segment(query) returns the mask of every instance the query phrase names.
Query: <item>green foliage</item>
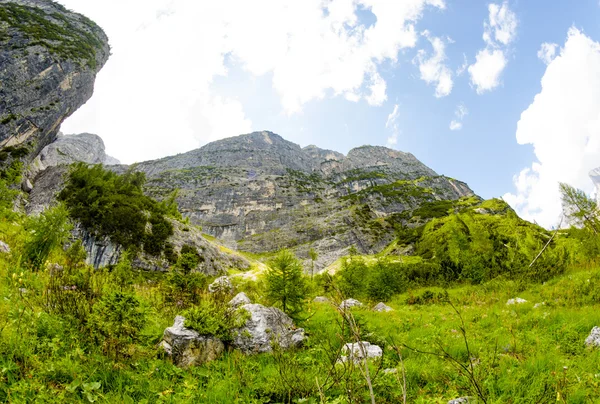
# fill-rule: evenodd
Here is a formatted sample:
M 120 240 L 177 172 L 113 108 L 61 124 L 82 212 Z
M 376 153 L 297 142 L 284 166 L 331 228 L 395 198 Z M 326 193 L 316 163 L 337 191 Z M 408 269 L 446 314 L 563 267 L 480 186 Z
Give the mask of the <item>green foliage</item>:
M 560 183 L 559 186 L 565 216 L 569 219 L 572 225 L 579 227 L 585 227 L 597 237 L 600 236 L 600 214 L 597 203 L 595 200 L 587 196 L 585 192 L 581 190 L 564 183 Z
M 88 25 L 88 29 L 78 27 L 63 15 L 58 13 L 48 14 L 40 8 L 11 3 L 3 3 L 0 7 L 0 22 L 5 23 L 10 27 L 19 30 L 31 41 L 29 46 L 41 45 L 61 59 L 72 59 L 83 62 L 91 68 L 96 68 L 96 52 L 103 46 L 102 41 L 91 31 L 99 28 L 87 18 L 81 18 L 80 21 Z
M 56 206 L 48 209 L 38 216 L 29 217 L 26 227 L 30 234 L 24 248 L 24 259 L 33 269 L 37 270 L 42 269 L 53 250 L 62 247 L 69 237 L 72 226 L 68 219 L 68 212 L 64 205 L 60 204 Z
M 186 273 L 176 267 L 167 274 L 165 281 L 162 285 L 164 292 L 166 303 L 174 303 L 179 308 L 183 308 L 200 302 L 202 292 L 208 284 L 208 280 L 207 276 L 200 272 Z
M 104 169 L 100 164 L 90 167 L 82 163 L 75 163 L 71 169 L 68 182 L 58 198 L 63 201 L 68 208 L 70 216 L 80 222 L 87 230 L 100 237 L 108 237 L 114 242 L 120 245 L 125 249 L 135 251 L 141 249 L 148 254 L 159 256 L 167 245 L 166 241 L 173 233 L 173 226 L 166 218 L 165 206 L 159 203 L 143 194 L 142 187 L 145 181 L 144 173 L 131 171 L 122 176 Z
M 105 352 L 114 354 L 117 359 L 127 346 L 138 341 L 141 330 L 146 320 L 146 313 L 139 300 L 134 293 L 128 292 L 113 291 L 106 294 L 94 305 L 90 321 L 90 328 L 93 334 L 103 340 Z
M 124 251 L 121 255 L 117 264 L 112 270 L 111 277 L 112 282 L 118 287 L 120 291 L 124 291 L 129 289 L 133 283 L 133 270 L 131 264 L 130 255 L 128 251 Z
M 175 266 L 186 274 L 187 274 L 196 269 L 200 262 L 204 259 L 197 251 L 195 247 L 188 245 L 183 245 L 181 249 L 179 257 Z
M 288 250 L 282 250 L 270 263 L 270 268 L 266 274 L 266 279 L 267 289 L 266 294 L 268 299 L 281 307 L 283 311 L 291 315 L 295 315 L 303 310 L 307 292 L 307 284 L 303 272 L 302 264 L 294 254 Z
M 388 301 L 393 295 L 404 292 L 408 285 L 408 280 L 406 276 L 405 269 L 402 264 L 393 262 L 382 258 L 378 259 L 373 265 L 369 265 L 362 257 L 349 257 L 342 261 L 341 269 L 335 277 L 335 284 L 345 298 L 367 298 L 373 301 Z
M 438 201 L 425 202 L 417 209 L 413 213 L 413 215 L 418 216 L 422 218 L 437 218 L 447 216 L 451 211 L 453 209 L 454 203 L 453 201 L 443 200 Z
M 242 309 L 234 310 L 224 302 L 214 299 L 209 295 L 198 304 L 184 311 L 182 314 L 185 319 L 185 326 L 194 330 L 203 335 L 210 335 L 215 336 L 223 341 L 230 341 L 233 339 L 232 330 L 243 326 L 249 317 L 249 313 Z

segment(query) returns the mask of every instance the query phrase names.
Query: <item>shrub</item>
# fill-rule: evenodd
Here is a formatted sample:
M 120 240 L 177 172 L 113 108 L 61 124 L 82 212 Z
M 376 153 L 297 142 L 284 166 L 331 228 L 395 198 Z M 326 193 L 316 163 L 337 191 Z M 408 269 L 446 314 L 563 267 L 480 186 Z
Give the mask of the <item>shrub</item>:
M 31 267 L 37 270 L 41 269 L 45 264 L 51 252 L 65 243 L 70 235 L 70 230 L 73 228 L 68 219 L 68 213 L 64 205 L 60 204 L 52 208 L 48 209 L 38 216 L 33 216 L 29 217 L 26 227 L 29 231 L 29 237 L 24 247 L 24 259 Z
M 94 306 L 90 320 L 90 327 L 92 334 L 103 340 L 105 352 L 114 354 L 116 359 L 123 353 L 124 349 L 127 345 L 138 341 L 141 330 L 146 320 L 146 314 L 142 307 L 140 302 L 133 292 L 111 292 L 102 297 Z
M 281 307 L 283 311 L 290 315 L 294 315 L 298 313 L 303 309 L 307 293 L 307 283 L 303 273 L 302 264 L 294 254 L 287 250 L 282 250 L 269 264 L 270 268 L 266 274 L 266 279 L 267 289 L 266 294 L 268 299 Z
M 71 217 L 79 221 L 86 229 L 96 236 L 108 237 L 114 242 L 133 252 L 141 249 L 152 255 L 159 256 L 167 245 L 166 241 L 173 233 L 172 224 L 166 219 L 165 215 L 171 208 L 143 194 L 142 187 L 145 181 L 145 174 L 138 172 L 130 171 L 121 176 L 105 169 L 100 165 L 90 167 L 82 163 L 77 163 L 72 166 L 67 184 L 59 195 L 59 199 L 65 202 Z
M 211 297 L 207 297 L 197 305 L 185 310 L 182 314 L 185 319 L 185 326 L 194 330 L 203 335 L 210 335 L 215 336 L 223 341 L 231 341 L 233 337 L 232 334 L 232 329 L 241 327 L 247 321 L 249 314 L 245 310 L 241 309 L 236 310 L 228 306 L 226 303 L 217 301 Z

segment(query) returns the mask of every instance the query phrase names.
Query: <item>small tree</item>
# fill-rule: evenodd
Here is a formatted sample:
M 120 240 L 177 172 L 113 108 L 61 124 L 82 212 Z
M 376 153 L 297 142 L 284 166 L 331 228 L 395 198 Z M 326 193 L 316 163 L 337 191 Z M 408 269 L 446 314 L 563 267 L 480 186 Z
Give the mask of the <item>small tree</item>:
M 291 315 L 297 314 L 302 310 L 307 291 L 307 285 L 304 277 L 301 263 L 295 255 L 288 250 L 282 250 L 270 263 L 270 269 L 266 272 L 267 292 L 267 297 L 274 302 L 279 304 L 283 311 Z
M 559 186 L 564 211 L 565 215 L 574 225 L 584 227 L 591 231 L 597 236 L 600 232 L 600 222 L 598 206 L 596 201 L 586 195 L 584 191 L 575 188 L 565 183 L 560 183 Z
M 311 248 L 308 253 L 311 260 L 311 280 L 313 279 L 314 275 L 314 266 L 315 262 L 318 258 L 318 252 L 312 248 Z
M 24 247 L 24 258 L 33 269 L 37 270 L 43 267 L 53 250 L 63 245 L 69 237 L 72 226 L 68 218 L 68 212 L 62 203 L 45 211 L 40 216 L 33 216 L 28 219 L 27 225 L 30 235 Z

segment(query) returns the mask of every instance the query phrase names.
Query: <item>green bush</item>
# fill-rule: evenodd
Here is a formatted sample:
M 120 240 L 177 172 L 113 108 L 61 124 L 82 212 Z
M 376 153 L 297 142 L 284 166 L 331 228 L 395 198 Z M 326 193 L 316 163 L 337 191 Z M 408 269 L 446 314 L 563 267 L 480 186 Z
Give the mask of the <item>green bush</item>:
M 128 292 L 113 291 L 105 295 L 94 305 L 90 321 L 90 327 L 92 334 L 102 340 L 105 352 L 113 354 L 116 359 L 122 354 L 127 346 L 138 341 L 142 328 L 146 321 L 146 313 L 139 300 L 134 293 Z
M 275 304 L 280 306 L 283 311 L 291 315 L 295 315 L 303 310 L 308 290 L 308 286 L 303 271 L 302 264 L 294 254 L 288 250 L 282 250 L 269 264 L 270 268 L 266 274 L 266 294 L 268 299 Z
M 81 223 L 85 229 L 97 236 L 107 237 L 127 250 L 135 251 L 142 250 L 152 255 L 159 256 L 165 248 L 167 239 L 173 234 L 173 226 L 166 218 L 167 208 L 153 199 L 143 194 L 142 187 L 145 181 L 145 174 L 138 172 L 130 171 L 121 176 L 105 169 L 100 165 L 91 166 L 81 163 L 77 163 L 72 166 L 67 184 L 59 195 L 59 199 L 63 201 L 68 209 L 70 216 Z
M 235 310 L 223 302 L 218 301 L 208 296 L 197 305 L 185 310 L 182 314 L 185 319 L 185 327 L 193 329 L 202 335 L 210 335 L 215 336 L 223 341 L 231 341 L 233 337 L 232 330 L 243 326 L 249 317 L 249 313 L 242 309 Z
M 72 227 L 68 219 L 68 212 L 64 205 L 60 204 L 52 208 L 48 209 L 38 216 L 30 216 L 26 224 L 29 234 L 28 239 L 24 247 L 24 259 L 33 269 L 37 270 L 42 269 L 51 253 L 54 249 L 61 248 L 70 235 Z

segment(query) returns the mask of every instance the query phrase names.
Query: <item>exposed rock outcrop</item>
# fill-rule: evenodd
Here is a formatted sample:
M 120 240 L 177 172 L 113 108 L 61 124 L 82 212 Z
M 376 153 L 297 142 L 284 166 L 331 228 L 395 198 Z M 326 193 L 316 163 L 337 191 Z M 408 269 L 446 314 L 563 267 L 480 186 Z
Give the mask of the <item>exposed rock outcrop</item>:
M 588 337 L 587 337 L 585 341 L 585 345 L 589 347 L 600 347 L 600 327 L 596 326 L 591 330 L 591 331 Z
M 264 131 L 220 140 L 193 151 L 157 160 L 140 163 L 137 168 L 148 175 L 147 193 L 160 199 L 176 188 L 180 190 L 178 202 L 184 216 L 201 225 L 207 233 L 219 238 L 235 248 L 252 252 L 274 251 L 283 248 L 291 248 L 310 265 L 308 250 L 312 247 L 320 254 L 314 268 L 319 271 L 347 253 L 349 246 L 355 246 L 360 253 L 377 253 L 393 241 L 397 225 L 417 226 L 428 220 L 426 210 L 415 213 L 421 206 L 441 200 L 454 200 L 473 194 L 466 184 L 437 174 L 410 154 L 376 146 L 364 146 L 352 150 L 346 155 L 314 146 L 303 148 L 273 133 Z
M 382 302 L 379 302 L 373 309 L 373 311 L 378 312 L 386 312 L 393 311 L 393 309 Z
M 348 343 L 343 346 L 342 351 L 342 355 L 340 358 L 340 362 L 345 362 L 349 360 L 359 363 L 366 359 L 372 359 L 382 357 L 383 352 L 380 346 L 369 344 L 371 343 L 364 341 L 355 343 Z
M 208 287 L 209 293 L 218 293 L 229 294 L 233 293 L 233 285 L 230 278 L 227 276 L 221 276 L 213 281 Z
M 228 304 L 233 307 L 236 308 L 243 305 L 252 303 L 248 296 L 243 292 L 239 292 Z
M 165 329 L 161 346 L 172 359 L 175 365 L 182 367 L 186 367 L 203 364 L 216 359 L 221 355 L 225 348 L 224 343 L 216 337 L 210 336 L 204 336 L 193 330 L 184 327 L 185 318 L 181 316 L 176 316 L 173 326 Z
M 90 164 L 98 164 L 113 165 L 120 164 L 118 160 L 106 155 L 104 143 L 100 137 L 96 135 L 87 133 L 66 136 L 59 134 L 56 140 L 44 148 L 34 160 L 30 166 L 30 174 L 34 177 L 37 173 L 42 171 L 49 167 L 53 167 L 61 165 L 68 165 L 77 162 L 82 162 Z
M 69 11 L 59 4 L 49 0 L 0 0 L 0 96 L 0 149 L 10 146 L 28 148 L 28 162 L 56 138 L 61 123 L 91 97 L 97 72 L 102 68 L 109 56 L 108 40 L 101 28 L 84 16 Z
M 292 319 L 279 309 L 272 307 L 266 307 L 259 304 L 246 304 L 240 307 L 247 311 L 250 315 L 244 326 L 234 331 L 234 339 L 231 345 L 247 354 L 271 352 L 273 343 L 277 343 L 282 349 L 288 349 L 301 346 L 305 338 L 304 331 L 302 328 L 296 328 L 293 323 Z
M 362 307 L 363 305 L 364 304 L 359 301 L 355 299 L 351 298 L 345 300 L 340 303 L 339 308 L 343 310 L 345 310 L 354 307 Z

